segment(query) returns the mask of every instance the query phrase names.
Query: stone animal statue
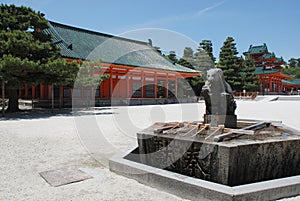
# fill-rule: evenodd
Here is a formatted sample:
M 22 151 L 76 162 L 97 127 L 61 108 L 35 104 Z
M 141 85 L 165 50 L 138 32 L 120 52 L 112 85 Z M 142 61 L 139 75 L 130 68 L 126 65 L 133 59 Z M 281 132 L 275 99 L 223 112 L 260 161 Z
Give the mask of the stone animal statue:
M 236 103 L 232 94 L 232 89 L 229 84 L 225 81 L 224 75 L 222 70 L 217 68 L 214 68 L 207 71 L 207 80 L 202 88 L 201 92 L 204 98 L 206 106 L 206 115 L 234 115 L 236 108 Z

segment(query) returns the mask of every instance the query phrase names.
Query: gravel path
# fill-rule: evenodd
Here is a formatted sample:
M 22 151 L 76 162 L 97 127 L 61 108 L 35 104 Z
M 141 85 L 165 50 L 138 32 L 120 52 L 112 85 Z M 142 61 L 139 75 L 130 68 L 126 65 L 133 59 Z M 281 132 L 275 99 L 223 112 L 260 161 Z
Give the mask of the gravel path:
M 159 200 L 163 201 L 184 200 L 181 198 L 164 192 L 160 189 L 151 188 L 135 181 L 115 174 L 109 171 L 107 167 L 108 158 L 114 154 L 124 150 L 136 143 L 135 133 L 156 122 L 173 121 L 190 121 L 201 120 L 204 110 L 204 103 L 196 104 L 166 105 L 123 107 L 100 108 L 90 111 L 72 112 L 71 110 L 57 111 L 53 115 L 48 111 L 38 111 L 13 115 L 0 119 L 0 200 L 104 200 Z M 270 102 L 238 101 L 237 113 L 239 118 L 281 120 L 286 124 L 300 130 L 300 102 L 294 101 L 278 101 Z M 38 173 L 65 167 L 77 167 L 94 177 L 93 178 L 80 182 L 58 187 L 51 187 Z M 300 196 L 284 200 L 294 201 L 300 200 Z

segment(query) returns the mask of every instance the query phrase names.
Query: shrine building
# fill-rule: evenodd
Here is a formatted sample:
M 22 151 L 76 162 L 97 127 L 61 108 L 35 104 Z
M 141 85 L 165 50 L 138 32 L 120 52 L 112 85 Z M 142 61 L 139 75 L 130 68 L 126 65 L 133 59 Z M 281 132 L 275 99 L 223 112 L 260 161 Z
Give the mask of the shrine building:
M 246 57 L 252 58 L 256 67 L 255 74 L 259 77 L 260 85 L 260 92 L 264 94 L 265 93 L 285 93 L 300 89 L 300 82 L 293 81 L 294 76 L 285 74 L 281 71 L 282 69 L 282 65 L 286 64 L 282 57 L 276 57 L 274 52 L 270 53 L 268 50 L 267 45 L 265 44 L 257 46 L 250 45 L 248 51 L 243 53 Z
M 177 64 L 173 64 L 162 56 L 152 47 L 151 40 L 145 42 L 119 37 L 66 25 L 50 21 L 48 29 L 43 31 L 53 36 L 52 43 L 57 45 L 60 49 L 60 55 L 70 62 L 74 61 L 78 62 L 92 60 L 101 60 L 103 66 L 101 70 L 100 74 L 110 74 L 109 79 L 103 81 L 98 87 L 90 88 L 73 89 L 65 86 L 54 86 L 54 99 L 57 101 L 70 102 L 71 98 L 82 97 L 95 97 L 96 104 L 101 105 L 108 103 L 111 99 L 128 100 L 135 100 L 141 104 L 150 104 L 172 102 L 172 100 L 182 97 L 188 97 L 185 91 L 178 82 L 181 79 L 200 76 L 199 72 L 194 70 Z M 25 85 L 24 89 L 19 91 L 19 97 L 25 99 L 50 100 L 52 97 L 52 91 L 51 86 L 42 84 L 35 86 Z

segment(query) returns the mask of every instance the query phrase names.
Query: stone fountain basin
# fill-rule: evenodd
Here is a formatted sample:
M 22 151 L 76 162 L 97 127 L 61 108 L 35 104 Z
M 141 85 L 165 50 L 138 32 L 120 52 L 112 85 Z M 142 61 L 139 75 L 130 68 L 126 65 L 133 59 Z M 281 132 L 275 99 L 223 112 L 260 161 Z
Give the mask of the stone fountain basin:
M 254 135 L 243 135 L 229 140 L 225 140 L 221 142 L 215 142 L 213 137 L 207 139 L 208 133 L 204 135 L 195 135 L 192 131 L 185 135 L 177 131 L 173 132 L 157 132 L 162 125 L 156 124 L 142 131 L 137 134 L 139 146 L 126 153 L 116 156 L 110 160 L 110 169 L 115 172 L 135 179 L 143 183 L 163 189 L 167 191 L 188 199 L 227 200 L 269 200 L 292 196 L 300 194 L 300 136 L 298 131 L 288 127 L 280 122 L 272 122 L 273 127 L 264 128 Z M 242 127 L 258 123 L 257 121 L 248 120 L 238 121 L 238 124 Z M 270 136 L 270 130 L 275 134 Z

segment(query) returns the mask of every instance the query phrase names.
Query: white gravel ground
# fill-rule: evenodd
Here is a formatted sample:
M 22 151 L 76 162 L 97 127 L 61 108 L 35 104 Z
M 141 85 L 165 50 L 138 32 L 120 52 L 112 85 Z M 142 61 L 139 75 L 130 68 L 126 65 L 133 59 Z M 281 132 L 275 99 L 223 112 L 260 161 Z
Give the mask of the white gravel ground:
M 99 108 L 94 110 L 73 113 L 69 110 L 55 111 L 55 116 L 48 111 L 39 111 L 28 113 L 9 115 L 5 118 L 0 119 L 0 201 L 35 200 L 159 200 L 163 201 L 172 200 L 182 200 L 184 199 L 164 192 L 160 189 L 151 188 L 133 180 L 122 177 L 109 171 L 107 167 L 108 158 L 114 154 L 122 151 L 136 144 L 135 133 L 156 122 L 185 121 L 194 121 L 201 120 L 204 112 L 204 103 L 195 104 L 165 105 Z M 237 112 L 238 118 L 251 119 L 281 120 L 285 124 L 300 130 L 300 101 L 237 101 L 238 107 Z M 39 172 L 58 169 L 65 167 L 77 167 L 94 177 L 93 178 L 80 182 L 58 187 L 52 187 L 40 177 Z M 300 196 L 283 200 L 293 201 L 300 200 Z

